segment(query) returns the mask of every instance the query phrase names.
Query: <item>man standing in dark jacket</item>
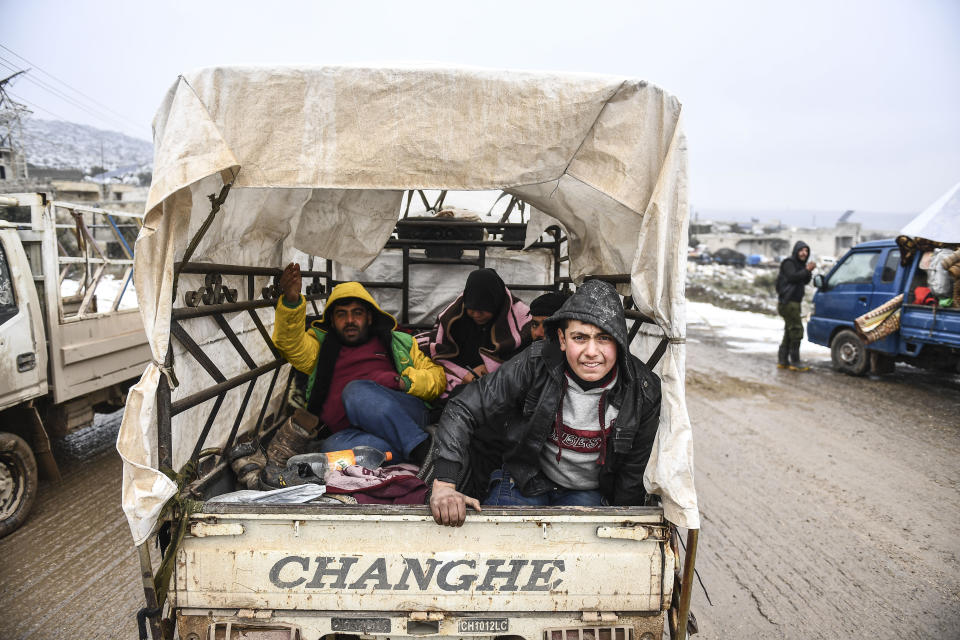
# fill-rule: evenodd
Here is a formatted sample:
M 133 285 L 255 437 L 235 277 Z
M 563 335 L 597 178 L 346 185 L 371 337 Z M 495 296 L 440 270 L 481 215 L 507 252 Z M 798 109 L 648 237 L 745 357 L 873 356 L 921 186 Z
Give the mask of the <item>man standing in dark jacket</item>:
M 810 282 L 816 264 L 809 260 L 809 246 L 802 241 L 797 241 L 794 246 L 791 257 L 782 261 L 776 283 L 776 290 L 778 294 L 778 312 L 785 322 L 784 336 L 778 352 L 778 367 L 799 371 L 807 371 L 809 367 L 801 365 L 799 351 L 804 332 L 801 320 L 801 302 L 803 298 L 805 285 Z
M 547 505 L 642 505 L 644 498 L 643 476 L 658 426 L 661 400 L 660 381 L 645 364 L 629 353 L 623 307 L 613 286 L 594 279 L 581 286 L 546 323 L 548 339 L 538 341 L 491 374 L 470 385 L 448 403 L 438 427 L 435 477 L 430 505 L 436 523 L 458 527 L 464 522 L 467 506 L 480 510 L 479 501 L 457 490 L 463 480 L 472 434 L 504 423 L 507 446 L 503 467 L 493 472 L 485 504 L 542 506 Z

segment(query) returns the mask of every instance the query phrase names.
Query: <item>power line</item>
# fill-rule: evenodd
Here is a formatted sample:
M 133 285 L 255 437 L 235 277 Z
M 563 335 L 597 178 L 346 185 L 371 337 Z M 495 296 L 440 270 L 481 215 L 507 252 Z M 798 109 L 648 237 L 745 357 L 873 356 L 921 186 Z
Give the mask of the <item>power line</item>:
M 12 97 L 32 108 L 40 110 L 45 112 L 51 115 L 60 120 L 68 122 L 70 120 L 61 115 L 53 112 L 43 107 L 41 107 L 8 90 L 7 89 L 7 94 Z
M 47 91 L 71 105 L 87 113 L 112 126 L 122 125 L 123 124 L 110 116 L 94 110 L 86 105 L 79 102 L 47 84 L 28 75 L 24 78 Z M 0 64 L 11 69 L 17 69 L 7 60 L 0 55 Z
M 0 44 L 0 48 L 7 51 L 36 69 L 73 92 L 120 118 L 130 124 L 139 127 L 143 127 L 142 123 L 138 123 L 97 100 L 56 77 L 45 70 L 4 45 Z
M 133 120 L 102 103 L 53 75 L 3 44 L 0 44 L 0 48 L 17 57 L 47 76 L 83 98 L 120 118 L 129 124 L 135 126 L 138 130 L 142 130 L 144 125 Z

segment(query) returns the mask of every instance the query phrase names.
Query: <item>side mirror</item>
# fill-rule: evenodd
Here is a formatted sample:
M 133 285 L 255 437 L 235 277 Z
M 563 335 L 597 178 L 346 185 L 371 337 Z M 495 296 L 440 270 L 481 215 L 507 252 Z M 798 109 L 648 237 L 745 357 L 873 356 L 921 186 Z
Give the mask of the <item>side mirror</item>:
M 824 280 L 822 274 L 818 274 L 814 276 L 813 281 L 814 286 L 818 289 L 822 288 L 824 284 Z

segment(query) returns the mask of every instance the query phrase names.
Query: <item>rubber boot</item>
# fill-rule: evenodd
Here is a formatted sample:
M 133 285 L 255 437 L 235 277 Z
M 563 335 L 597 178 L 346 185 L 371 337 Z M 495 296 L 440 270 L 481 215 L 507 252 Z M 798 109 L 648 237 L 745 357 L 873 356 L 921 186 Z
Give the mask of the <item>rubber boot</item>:
M 319 419 L 312 414 L 302 409 L 296 409 L 293 415 L 283 423 L 274 436 L 266 452 L 266 466 L 260 475 L 261 483 L 266 488 L 276 488 L 283 486 L 280 482 L 280 477 L 286 466 L 287 460 L 292 456 L 307 451 L 310 441 L 316 436 Z
M 800 346 L 800 342 L 795 342 L 790 344 L 789 355 L 790 364 L 788 368 L 792 371 L 809 371 L 810 367 L 802 363 L 801 362 L 799 352 Z
M 778 362 L 777 366 L 781 369 L 788 369 L 790 364 L 788 358 L 789 345 L 785 343 L 781 343 L 779 347 L 778 356 Z

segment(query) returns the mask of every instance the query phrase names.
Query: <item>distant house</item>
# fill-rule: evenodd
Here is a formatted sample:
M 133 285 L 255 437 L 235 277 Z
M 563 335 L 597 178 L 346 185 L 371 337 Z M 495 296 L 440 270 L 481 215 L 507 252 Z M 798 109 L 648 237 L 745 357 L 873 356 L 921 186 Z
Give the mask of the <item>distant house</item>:
M 831 228 L 800 228 L 780 229 L 773 233 L 764 233 L 762 229 L 754 229 L 749 232 L 721 232 L 722 225 L 713 225 L 714 233 L 696 235 L 698 242 L 705 244 L 712 253 L 724 248 L 734 250 L 746 255 L 759 255 L 771 258 L 788 255 L 797 240 L 802 240 L 810 246 L 811 252 L 816 258 L 843 256 L 849 248 L 861 242 L 861 223 L 842 222 Z
M 101 193 L 100 186 L 92 182 L 57 180 L 50 180 L 50 186 L 53 190 L 53 199 L 58 200 L 75 203 L 95 203 L 101 201 Z
M 4 181 L 23 180 L 28 178 L 27 166 L 23 156 L 4 139 L 0 143 L 0 181 Z

